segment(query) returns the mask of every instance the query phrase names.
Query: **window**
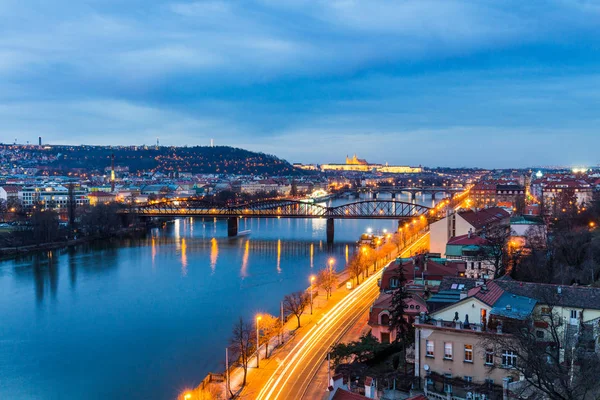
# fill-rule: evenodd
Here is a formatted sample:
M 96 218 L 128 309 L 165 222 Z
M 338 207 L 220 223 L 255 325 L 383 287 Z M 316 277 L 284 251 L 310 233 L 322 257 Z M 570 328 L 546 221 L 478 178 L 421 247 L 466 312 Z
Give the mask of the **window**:
M 452 384 L 448 382 L 451 378 L 452 380 L 452 375 L 447 373 L 445 374 L 444 375 L 445 379 L 444 386 L 444 392 L 447 393 L 452 393 Z
M 465 344 L 464 347 L 464 361 L 467 362 L 473 362 L 473 346 L 469 344 Z
M 434 357 L 434 342 L 429 340 L 427 340 L 426 343 L 426 356 L 429 357 Z
M 543 339 L 544 337 L 544 331 L 540 330 L 537 330 L 536 333 L 537 338 L 539 339 Z
M 551 308 L 549 307 L 541 307 L 541 313 L 545 315 L 549 315 L 551 312 Z
M 575 319 L 573 318 L 577 318 L 577 311 L 575 310 L 571 310 L 570 313 L 570 318 Z
M 464 376 L 465 383 L 466 382 L 472 383 L 471 382 L 473 381 L 473 377 L 471 376 Z
M 387 314 L 382 314 L 380 318 L 381 320 L 381 325 L 388 326 L 389 324 L 389 315 Z
M 399 281 L 398 278 L 391 278 L 389 282 L 391 288 L 397 288 L 398 286 Z
M 502 353 L 502 366 L 506 368 L 511 368 L 516 366 L 517 356 L 515 352 L 510 350 L 504 350 Z
M 487 384 L 489 388 L 490 387 L 494 384 L 494 380 L 489 378 L 486 378 L 485 380 L 486 386 Z
M 494 354 L 492 350 L 490 349 L 486 349 L 485 358 L 485 364 L 489 365 L 493 365 L 494 361 Z
M 444 345 L 444 359 L 449 359 L 450 361 L 453 357 L 452 344 L 451 342 L 445 342 Z
M 389 344 L 390 342 L 390 333 L 385 332 L 381 332 L 381 343 L 384 344 Z

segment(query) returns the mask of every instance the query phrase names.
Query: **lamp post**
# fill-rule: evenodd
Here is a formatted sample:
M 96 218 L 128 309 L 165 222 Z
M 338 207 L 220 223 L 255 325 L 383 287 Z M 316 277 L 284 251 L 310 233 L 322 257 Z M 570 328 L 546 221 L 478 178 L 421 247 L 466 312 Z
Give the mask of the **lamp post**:
M 313 312 L 313 283 L 315 279 L 315 275 L 311 275 L 310 280 L 310 313 L 312 316 Z
M 257 344 L 256 355 L 257 359 L 257 363 L 256 367 L 259 368 L 259 321 L 261 320 L 261 316 L 259 314 L 256 319 L 256 328 Z

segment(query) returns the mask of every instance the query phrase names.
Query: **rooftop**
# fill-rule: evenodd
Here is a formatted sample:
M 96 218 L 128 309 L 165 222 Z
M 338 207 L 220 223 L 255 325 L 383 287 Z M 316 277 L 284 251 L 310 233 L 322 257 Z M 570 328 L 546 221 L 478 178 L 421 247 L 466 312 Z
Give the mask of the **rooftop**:
M 476 229 L 480 229 L 489 224 L 497 223 L 510 216 L 508 212 L 503 209 L 499 207 L 490 207 L 492 208 L 483 209 L 475 212 L 471 210 L 458 214 Z
M 571 286 L 535 283 L 516 281 L 506 276 L 493 281 L 504 290 L 517 295 L 532 298 L 543 304 L 570 307 L 596 309 L 600 309 L 600 288 L 581 286 Z

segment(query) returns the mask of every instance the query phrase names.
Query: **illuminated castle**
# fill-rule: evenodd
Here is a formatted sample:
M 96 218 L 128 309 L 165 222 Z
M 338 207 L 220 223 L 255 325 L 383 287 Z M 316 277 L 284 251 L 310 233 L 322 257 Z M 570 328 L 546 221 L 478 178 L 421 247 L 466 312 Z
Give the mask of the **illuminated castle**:
M 370 164 L 364 159 L 360 159 L 354 154 L 352 158 L 346 156 L 345 164 L 323 164 L 319 166 L 322 171 L 344 171 L 377 173 L 393 173 L 397 174 L 412 173 L 422 173 L 422 167 L 398 166 L 391 166 L 386 163 L 385 165 L 379 164 Z
M 355 153 L 352 158 L 348 158 L 350 157 L 346 156 L 346 164 L 349 165 L 369 165 L 367 161 L 364 159 L 358 159 Z

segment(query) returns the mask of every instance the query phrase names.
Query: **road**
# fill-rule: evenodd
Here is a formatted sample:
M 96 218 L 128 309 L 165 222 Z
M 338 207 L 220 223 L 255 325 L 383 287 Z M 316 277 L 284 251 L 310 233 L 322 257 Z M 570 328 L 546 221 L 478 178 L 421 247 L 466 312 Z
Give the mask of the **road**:
M 340 340 L 346 331 L 352 327 L 364 312 L 368 310 L 379 294 L 378 280 L 381 276 L 383 270 L 382 268 L 357 287 L 335 306 L 323 315 L 320 319 L 295 346 L 282 361 L 271 376 L 266 382 L 256 397 L 257 400 L 268 399 L 291 399 L 296 400 L 304 398 L 310 383 L 325 359 L 327 353 L 331 346 Z M 429 236 L 428 232 L 424 236 L 403 251 L 402 255 L 410 254 L 412 250 L 423 244 Z M 325 394 L 325 387 L 322 394 Z

